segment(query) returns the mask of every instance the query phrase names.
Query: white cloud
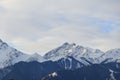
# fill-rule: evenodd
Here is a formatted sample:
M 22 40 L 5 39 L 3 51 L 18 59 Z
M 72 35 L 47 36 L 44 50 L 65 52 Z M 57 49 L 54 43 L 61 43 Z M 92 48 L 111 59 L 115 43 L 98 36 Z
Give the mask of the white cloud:
M 111 48 L 116 48 L 120 47 L 119 44 L 120 39 L 119 36 L 120 27 L 119 29 L 120 23 L 120 9 L 119 11 L 120 4 L 119 6 L 120 2 L 119 0 L 90 0 L 61 0 L 34 0 L 36 1 L 30 0 L 0 0 L 0 37 L 9 43 L 14 44 L 15 47 L 19 47 L 17 48 L 20 49 L 24 52 L 32 53 L 37 52 L 41 52 L 41 54 L 48 51 L 49 50 L 56 47 L 65 42 L 74 42 L 81 45 L 90 47 L 97 48 L 104 50 L 107 50 Z

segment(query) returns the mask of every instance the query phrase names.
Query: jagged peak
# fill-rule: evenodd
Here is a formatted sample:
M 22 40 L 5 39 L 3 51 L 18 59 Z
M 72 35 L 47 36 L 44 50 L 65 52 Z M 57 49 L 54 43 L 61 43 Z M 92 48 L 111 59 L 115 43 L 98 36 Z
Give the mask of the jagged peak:
M 62 44 L 64 45 L 62 46 L 66 46 L 71 45 L 76 46 L 76 44 L 74 43 L 70 43 L 66 42 Z
M 68 44 L 70 43 L 66 42 L 62 45 L 70 45 Z
M 0 48 L 2 49 L 6 49 L 8 46 L 8 44 L 4 42 L 0 39 Z

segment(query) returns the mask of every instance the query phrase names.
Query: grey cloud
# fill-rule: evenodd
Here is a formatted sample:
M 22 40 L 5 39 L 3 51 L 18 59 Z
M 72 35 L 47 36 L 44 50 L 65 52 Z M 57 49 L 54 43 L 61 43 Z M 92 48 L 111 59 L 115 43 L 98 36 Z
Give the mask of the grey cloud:
M 107 50 L 111 48 L 115 48 L 120 47 L 119 44 L 119 40 L 120 40 L 119 36 L 120 27 L 119 29 L 120 23 L 120 14 L 119 16 L 120 10 L 119 11 L 120 4 L 119 6 L 120 2 L 119 0 L 90 0 L 61 0 L 34 0 L 36 1 L 30 0 L 31 1 L 25 0 L 2 0 L 0 4 L 0 11 L 2 14 L 0 13 L 0 37 L 6 40 L 10 43 L 15 44 L 15 48 L 16 46 L 23 49 L 20 50 L 30 53 L 37 52 L 46 52 L 51 49 L 56 47 L 61 44 L 67 41 L 68 42 L 74 42 L 78 44 L 88 46 L 88 47 L 99 48 L 103 50 Z M 112 29 L 108 31 L 110 32 L 103 31 L 106 27 L 106 25 L 109 29 L 109 25 Z M 114 42 L 114 45 L 111 43 Z

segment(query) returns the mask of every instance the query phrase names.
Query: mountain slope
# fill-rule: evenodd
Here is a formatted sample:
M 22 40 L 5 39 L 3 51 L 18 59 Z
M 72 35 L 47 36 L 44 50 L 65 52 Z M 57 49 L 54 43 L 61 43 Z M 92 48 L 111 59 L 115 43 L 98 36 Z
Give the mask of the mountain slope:
M 89 66 L 84 66 L 77 69 L 67 69 L 67 70 L 59 65 L 58 62 L 55 62 L 49 61 L 41 63 L 34 61 L 32 62 L 20 62 L 16 64 L 13 66 L 12 67 L 11 71 L 5 76 L 4 77 L 2 80 L 7 80 L 11 79 L 18 80 L 120 80 L 120 63 L 114 63 L 116 62 L 104 64 L 93 64 Z
M 90 66 L 85 66 L 81 68 L 73 70 L 65 70 L 56 72 L 49 74 L 48 75 L 48 76 L 43 77 L 42 80 L 120 80 L 120 63 L 108 63 L 103 65 L 101 64 L 94 64 Z M 118 68 L 115 66 L 116 64 L 119 65 L 119 68 Z
M 73 70 L 79 68 L 86 66 L 85 65 L 72 57 L 69 56 L 65 58 L 61 58 L 60 60 L 54 62 L 58 62 L 56 63 L 62 68 L 66 70 Z
M 41 63 L 34 61 L 30 62 L 20 62 L 15 64 L 12 69 L 11 72 L 10 72 L 5 76 L 4 77 L 2 80 L 7 80 L 11 79 L 18 80 L 39 80 L 46 75 L 55 71 L 59 71 L 62 70 L 60 66 L 59 68 L 59 65 L 55 62 L 49 61 Z

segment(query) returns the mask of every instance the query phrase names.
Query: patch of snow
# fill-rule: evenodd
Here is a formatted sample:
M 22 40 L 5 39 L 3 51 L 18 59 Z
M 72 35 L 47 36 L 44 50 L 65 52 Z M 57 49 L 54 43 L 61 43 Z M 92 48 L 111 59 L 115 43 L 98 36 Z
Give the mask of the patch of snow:
M 110 75 L 111 80 L 116 80 L 114 76 L 114 71 L 110 69 L 108 70 L 111 72 Z

